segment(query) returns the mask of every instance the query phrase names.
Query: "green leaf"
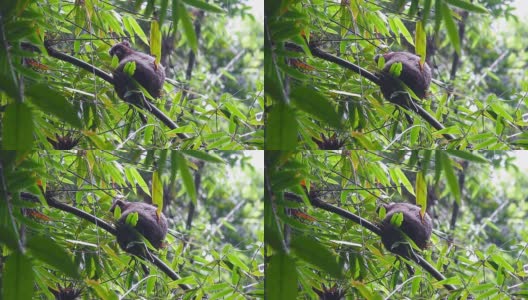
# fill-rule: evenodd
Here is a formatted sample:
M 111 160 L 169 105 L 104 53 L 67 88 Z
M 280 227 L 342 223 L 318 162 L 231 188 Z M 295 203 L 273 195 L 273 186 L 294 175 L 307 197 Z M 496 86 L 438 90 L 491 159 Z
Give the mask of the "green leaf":
M 25 150 L 33 148 L 33 138 L 34 124 L 31 110 L 25 103 L 15 102 L 7 106 L 4 116 L 3 121 L 2 149 L 7 150 Z
M 130 20 L 131 17 L 124 17 L 122 22 L 124 27 L 128 32 L 130 36 L 130 41 L 133 43 L 131 44 L 135 44 L 135 35 L 133 27 L 129 20 Z M 112 66 L 114 69 L 117 65 L 118 64 L 114 65 L 112 62 Z M 116 60 L 118 60 L 116 56 L 114 56 Z
M 131 167 L 130 170 L 130 172 L 135 180 L 134 182 L 129 182 L 133 185 L 139 185 L 140 188 L 149 196 L 151 196 L 147 183 L 144 180 L 136 168 Z
M 169 0 L 162 0 L 160 1 L 159 14 L 159 24 L 163 24 L 163 23 L 165 19 L 168 7 L 168 4 Z M 151 41 L 152 43 L 152 40 Z
M 246 115 L 242 112 L 232 103 L 227 102 L 224 104 L 227 109 L 227 112 L 225 112 L 226 116 L 230 118 L 231 118 L 233 114 L 236 117 L 240 118 L 241 120 L 245 120 L 247 119 Z
M 231 251 L 227 254 L 227 257 L 232 264 L 239 267 L 243 270 L 247 272 L 250 272 L 250 268 L 237 256 L 235 250 Z
M 400 35 L 400 31 L 398 27 L 395 22 L 395 18 L 389 18 L 388 21 L 389 27 L 392 32 L 394 32 L 397 44 L 401 44 Z
M 213 152 L 208 152 L 193 150 L 186 150 L 182 152 L 185 153 L 183 154 L 197 158 L 201 160 L 213 163 L 225 163 L 224 159 Z
M 415 49 L 416 55 L 420 56 L 420 62 L 422 66 L 425 62 L 426 56 L 427 43 L 426 34 L 423 25 L 421 21 L 416 22 L 415 41 Z
M 434 32 L 439 32 L 440 27 L 442 19 L 443 19 L 442 4 L 444 3 L 441 1 L 435 1 L 435 19 Z
M 225 11 L 220 7 L 213 3 L 208 3 L 203 1 L 197 0 L 182 0 L 187 4 L 203 10 L 206 11 L 216 13 L 225 13 Z
M 496 284 L 495 287 L 491 289 L 484 293 L 480 293 L 478 296 L 478 299 L 486 299 L 499 298 L 496 296 L 498 296 L 504 293 L 504 292 L 498 289 Z M 512 299 L 516 299 L 514 298 L 509 298 Z
M 172 0 L 172 18 L 174 30 L 174 32 L 177 32 L 179 20 L 179 10 L 184 9 L 186 8 L 182 5 L 181 4 L 180 0 Z
M 136 226 L 139 218 L 138 212 L 133 212 L 126 215 L 125 223 L 134 227 Z
M 423 217 L 425 214 L 427 206 L 427 185 L 424 174 L 421 171 L 416 173 L 416 205 L 421 207 L 421 216 Z
M 403 23 L 399 17 L 393 17 L 394 21 L 395 25 L 396 25 L 401 33 L 407 41 L 410 44 L 414 46 L 414 42 L 412 38 L 412 36 L 405 25 Z
M 497 254 L 491 254 L 491 256 L 494 262 L 496 262 L 499 266 L 503 267 L 510 272 L 515 272 L 514 268 L 501 256 Z
M 152 177 L 152 204 L 157 205 L 157 209 L 158 215 L 162 212 L 163 206 L 163 184 L 161 178 L 161 176 L 158 171 L 154 171 Z
M 150 35 L 150 49 L 151 55 L 152 55 L 156 58 L 155 62 L 157 63 L 155 64 L 160 64 L 161 54 L 161 44 L 162 38 L 159 24 L 158 22 L 154 20 L 151 24 Z
M 442 10 L 442 14 L 447 31 L 448 36 L 456 51 L 460 56 L 461 51 L 460 46 L 460 41 L 457 27 L 453 19 L 451 10 L 450 9 L 447 4 L 443 3 L 441 6 Z
M 265 293 L 268 299 L 297 299 L 298 287 L 297 274 L 297 270 L 293 260 L 285 252 L 279 252 L 271 256 L 266 274 L 266 278 Z
M 196 206 L 197 203 L 197 199 L 196 190 L 193 178 L 190 171 L 185 158 L 181 152 L 174 152 L 173 155 L 176 155 L 176 160 L 181 176 L 182 176 L 183 184 L 192 201 Z
M 135 19 L 134 17 L 128 16 L 129 17 L 125 17 L 130 25 L 133 29 L 133 31 L 132 35 L 136 35 L 147 45 L 149 45 L 149 43 L 146 35 L 142 28 L 139 25 Z
M 343 278 L 343 271 L 341 265 L 338 264 L 337 256 L 320 242 L 312 237 L 295 235 L 292 239 L 291 247 L 295 252 L 297 256 L 317 267 L 319 269 L 335 278 Z
M 389 169 L 389 173 L 393 176 L 393 180 L 394 180 L 396 184 L 403 184 L 407 191 L 413 195 L 415 195 L 415 192 L 413 187 L 411 183 L 408 179 L 404 172 L 398 167 L 394 167 Z
M 493 145 L 498 143 L 499 141 L 497 137 L 491 137 L 487 139 L 484 139 L 482 142 L 473 144 L 473 150 L 487 149 L 491 147 L 493 147 Z
M 446 150 L 446 152 L 450 155 L 458 157 L 463 159 L 466 160 L 478 163 L 491 163 L 486 158 L 476 153 L 472 153 L 467 151 L 455 150 Z
M 395 226 L 398 227 L 400 227 L 404 219 L 403 214 L 402 212 L 396 212 L 398 213 L 394 213 L 391 217 L 390 223 Z
M 423 150 L 422 168 L 422 172 L 425 174 L 427 174 L 427 171 L 430 165 L 431 160 L 432 150 Z
M 458 205 L 461 205 L 461 197 L 460 190 L 457 178 L 453 169 L 450 158 L 444 153 L 441 154 L 441 159 L 444 173 L 446 177 L 447 183 Z
M 418 5 L 420 0 L 411 0 L 411 4 L 409 8 L 408 13 L 410 17 L 414 17 L 416 13 L 418 10 Z
M 491 283 L 481 283 L 479 284 L 469 288 L 468 290 L 473 293 L 477 293 L 477 291 L 479 295 L 481 291 L 482 292 L 495 288 L 495 283 L 493 283 L 489 282 Z
M 13 99 L 16 99 L 18 96 L 18 90 L 17 86 L 13 80 L 11 76 L 5 76 L 11 71 L 3 70 L 4 74 L 0 74 L 0 91 L 3 91 L 8 96 Z M 6 55 L 4 49 L 0 49 L 0 57 L 6 57 Z
M 166 166 L 167 162 L 167 157 L 169 150 L 165 149 L 161 149 L 158 153 L 159 153 L 157 161 L 157 170 L 156 170 L 160 175 L 161 177 L 161 174 L 164 174 L 164 170 Z
M 422 14 L 422 24 L 424 25 L 427 23 L 430 13 L 431 8 L 432 0 L 425 0 L 423 5 Z
M 489 11 L 484 7 L 478 4 L 476 4 L 460 0 L 446 0 L 446 2 L 454 6 L 456 6 L 465 10 L 477 13 L 489 13 Z
M 114 214 L 113 212 L 114 218 L 114 219 L 118 220 L 121 216 L 122 214 L 121 207 L 119 205 L 115 205 L 114 210 Z
M 385 206 L 379 206 L 378 215 L 380 219 L 385 219 L 386 215 L 386 210 Z
M 401 62 L 398 62 L 394 63 L 390 66 L 389 73 L 396 77 L 398 77 L 400 76 L 403 69 L 403 66 Z
M 384 68 L 385 64 L 385 59 L 383 55 L 379 55 L 378 58 L 377 65 L 378 69 L 382 70 Z
M 293 89 L 291 95 L 292 101 L 295 103 L 296 107 L 310 114 L 314 117 L 321 121 L 322 121 L 335 128 L 341 128 L 341 118 L 337 113 L 335 109 L 333 104 L 328 99 L 313 88 L 303 87 L 297 87 Z
M 6 226 L 10 220 L 11 217 L 7 214 L 7 203 L 6 202 L 2 200 L 0 204 L 0 209 L 1 209 L 3 210 L 1 211 L 6 213 L 6 215 L 2 215 L 2 219 L 3 218 L 2 222 L 7 222 L 4 224 L 0 223 L 0 244 L 6 245 L 10 250 L 16 250 L 18 246 L 18 239 L 16 235 L 13 230 L 12 226 Z
M 277 224 L 278 220 L 273 210 L 271 202 L 270 195 L 267 195 L 267 190 L 264 190 L 266 194 L 264 200 L 264 221 L 263 219 L 265 233 L 264 238 L 266 246 L 277 251 L 282 251 L 284 236 L 281 231 L 276 224 Z M 283 200 L 283 193 L 278 193 L 277 197 L 272 200 L 275 201 Z M 269 273 L 269 268 L 266 272 L 266 277 Z M 267 277 L 266 281 L 271 278 Z
M 503 117 L 509 121 L 513 123 L 514 119 L 511 115 L 507 113 L 501 105 L 497 103 L 492 103 L 490 106 L 496 114 Z
M 77 266 L 74 262 L 70 254 L 61 246 L 56 243 L 55 240 L 47 236 L 34 236 L 28 239 L 27 246 L 33 256 L 55 268 L 59 270 L 69 277 L 76 278 L 80 278 Z
M 287 40 L 292 40 L 301 33 L 302 28 L 299 24 L 299 20 L 286 20 L 281 22 L 277 22 L 272 29 L 271 36 L 272 40 L 276 42 Z
M 134 61 L 130 61 L 126 63 L 123 69 L 124 73 L 131 77 L 134 75 L 136 68 L 136 62 Z
M 288 105 L 282 102 L 274 102 L 267 117 L 265 144 L 266 150 L 292 150 L 296 149 L 298 140 L 297 133 L 297 123 L 296 112 Z
M 193 276 L 187 276 L 189 277 L 184 277 L 180 279 L 174 281 L 170 281 L 168 284 L 168 287 L 171 288 L 178 288 L 179 286 L 179 284 L 190 284 L 192 285 L 197 284 L 196 278 Z
M 456 285 L 460 285 L 462 284 L 462 280 L 461 280 L 460 276 L 452 276 L 454 277 L 447 278 L 438 282 L 437 284 L 445 284 Z
M 34 275 L 33 266 L 29 258 L 17 251 L 10 253 L 6 260 L 2 277 L 3 295 L 2 299 L 7 300 L 29 299 L 33 299 L 34 285 Z
M 74 12 L 74 21 L 76 25 L 79 25 L 74 28 L 75 36 L 79 36 L 81 32 L 83 27 L 85 26 L 87 18 L 86 13 L 86 11 L 83 6 L 75 6 L 73 10 Z
M 77 114 L 77 112 L 74 108 L 63 95 L 53 90 L 48 86 L 44 84 L 36 84 L 28 88 L 26 94 L 30 96 L 31 103 L 40 108 L 44 113 L 48 113 L 54 115 L 65 122 L 76 128 L 81 128 L 82 124 L 80 119 Z
M 124 170 L 126 179 L 130 185 L 133 192 L 133 193 L 137 195 L 137 187 L 135 183 L 135 181 L 130 169 L 132 168 L 125 168 Z
M 192 50 L 196 55 L 198 52 L 198 43 L 193 24 L 188 12 L 187 11 L 184 6 L 184 5 L 180 3 L 178 10 L 179 18 L 182 22 L 183 29 L 186 37 L 190 44 Z

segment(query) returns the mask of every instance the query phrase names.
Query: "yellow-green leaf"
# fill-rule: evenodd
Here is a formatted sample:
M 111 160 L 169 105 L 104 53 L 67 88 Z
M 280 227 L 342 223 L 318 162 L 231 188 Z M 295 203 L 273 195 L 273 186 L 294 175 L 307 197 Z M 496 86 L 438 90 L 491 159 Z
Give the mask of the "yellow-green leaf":
M 415 195 L 415 192 L 413 187 L 411 183 L 407 177 L 402 170 L 398 167 L 395 167 L 390 169 L 389 173 L 394 176 L 393 179 L 394 180 L 396 184 L 403 184 L 404 186 L 410 194 Z
M 443 3 L 441 6 L 442 10 L 442 14 L 447 31 L 448 36 L 456 51 L 460 56 L 461 51 L 460 46 L 460 41 L 457 27 L 453 19 L 452 13 L 450 9 L 447 4 Z
M 161 175 L 157 172 L 159 171 L 154 171 L 153 175 L 152 176 L 152 204 L 157 205 L 157 209 L 158 215 L 160 214 L 163 208 L 163 184 L 161 179 Z
M 135 19 L 131 17 L 127 17 L 130 25 L 133 29 L 134 32 L 132 34 L 139 36 L 140 39 L 147 45 L 149 45 L 147 37 L 145 33 L 141 27 L 139 25 Z
M 5 262 L 3 278 L 3 290 L 1 295 L 3 299 L 32 299 L 33 297 L 34 276 L 33 265 L 29 258 L 17 251 L 9 254 Z
M 180 3 L 179 7 L 178 5 L 178 10 L 179 18 L 182 22 L 183 27 L 185 35 L 190 44 L 191 48 L 194 53 L 198 53 L 198 43 L 193 24 L 188 12 L 187 11 L 184 6 L 184 5 Z
M 31 149 L 34 141 L 33 136 L 34 124 L 31 110 L 26 103 L 16 102 L 8 105 L 4 114 L 3 123 L 2 150 L 22 150 Z
M 489 13 L 489 11 L 485 7 L 478 4 L 472 3 L 466 1 L 460 0 L 446 0 L 449 4 L 453 5 L 465 10 L 477 13 Z
M 341 118 L 337 113 L 333 103 L 324 95 L 318 92 L 316 89 L 307 87 L 299 86 L 292 90 L 291 94 L 291 98 L 296 107 L 310 114 L 319 120 L 322 121 L 335 128 L 340 128 L 341 124 Z
M 206 1 L 194 0 L 183 0 L 185 3 L 208 12 L 219 13 L 224 13 L 225 11 L 219 6 L 213 3 L 207 3 Z
M 58 244 L 56 241 L 48 236 L 40 235 L 35 235 L 28 239 L 27 244 L 28 249 L 31 251 L 32 256 L 36 257 L 40 260 L 59 270 L 66 275 L 75 278 L 80 278 L 78 267 L 74 262 L 70 254 L 63 245 Z
M 403 23 L 400 18 L 396 17 L 394 17 L 394 20 L 395 24 L 398 28 L 401 33 L 407 41 L 409 43 L 412 45 L 414 45 L 414 40 L 413 42 L 412 36 L 405 25 Z
M 151 24 L 150 37 L 150 47 L 151 55 L 153 55 L 156 59 L 156 64 L 160 64 L 161 54 L 161 45 L 162 37 L 159 24 L 158 22 L 154 20 Z
M 76 128 L 82 128 L 82 123 L 75 108 L 66 98 L 63 94 L 56 91 L 49 86 L 49 85 L 42 83 L 32 85 L 27 89 L 26 94 L 30 96 L 31 103 L 38 107 L 42 111 L 45 113 L 54 115 L 54 116 Z
M 453 169 L 450 159 L 446 153 L 441 152 L 441 158 L 444 174 L 445 174 L 448 185 L 458 205 L 461 205 L 461 196 L 457 178 Z
M 421 207 L 421 211 L 420 213 L 422 217 L 424 216 L 426 211 L 427 205 L 427 186 L 424 175 L 421 171 L 416 174 L 416 205 Z
M 267 279 L 265 287 L 267 297 L 270 299 L 297 299 L 298 288 L 297 290 L 298 283 L 297 278 L 298 274 L 294 259 L 284 252 L 278 252 L 271 256 L 268 269 L 266 275 Z
M 420 56 L 420 63 L 422 67 L 425 62 L 426 56 L 426 51 L 427 45 L 426 34 L 421 20 L 416 23 L 415 40 L 415 47 L 416 55 Z
M 297 146 L 298 123 L 295 110 L 288 105 L 282 102 L 275 102 L 270 111 L 268 118 L 267 127 L 265 132 L 266 136 L 266 141 L 265 146 L 267 150 L 294 150 Z
M 424 2 L 422 12 L 422 22 L 424 26 L 426 24 L 429 17 L 431 8 L 432 0 L 424 0 Z
M 183 154 L 179 152 L 175 152 L 174 154 L 176 157 L 176 162 L 179 168 L 180 173 L 182 177 L 183 183 L 184 186 L 192 201 L 196 206 L 197 202 L 197 199 L 195 186 L 194 181 L 188 166 L 185 158 Z
M 496 114 L 503 117 L 509 121 L 512 122 L 514 121 L 513 117 L 509 114 L 504 109 L 500 104 L 496 103 L 493 103 L 492 102 L 491 107 Z
M 136 182 L 131 182 L 131 184 L 135 185 L 136 183 L 139 185 L 143 192 L 150 196 L 151 195 L 147 184 L 137 170 L 138 169 L 132 168 L 131 167 L 130 171 Z

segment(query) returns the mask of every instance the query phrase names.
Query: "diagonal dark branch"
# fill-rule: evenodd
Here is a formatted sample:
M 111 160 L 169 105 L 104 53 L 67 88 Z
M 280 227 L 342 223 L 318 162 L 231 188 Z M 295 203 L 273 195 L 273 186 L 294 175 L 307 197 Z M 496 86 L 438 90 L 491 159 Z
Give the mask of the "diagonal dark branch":
M 326 52 L 313 45 L 308 45 L 312 55 L 337 64 L 345 68 L 353 71 L 364 77 L 380 87 L 381 81 L 377 75 L 357 65 L 347 61 L 341 58 Z M 413 111 L 416 113 L 437 130 L 442 130 L 446 127 L 433 116 L 419 105 L 415 101 L 409 97 L 410 105 L 403 107 Z M 303 48 L 293 43 L 287 42 L 285 47 L 288 49 L 299 52 L 304 52 Z M 448 140 L 453 140 L 456 138 L 447 132 L 442 135 Z M 393 103 L 398 105 L 398 103 Z
M 58 209 L 72 214 L 80 218 L 88 221 L 105 230 L 116 237 L 117 232 L 114 226 L 109 224 L 103 220 L 89 213 L 56 200 L 51 196 L 45 194 L 45 198 L 49 206 L 53 207 Z M 155 255 L 151 254 L 152 263 L 156 266 L 172 279 L 175 280 L 181 279 L 181 277 L 173 270 L 169 267 Z M 21 198 L 35 202 L 39 202 L 38 197 L 32 194 L 23 192 L 21 194 Z M 184 290 L 189 290 L 192 288 L 185 284 L 178 284 Z
M 45 41 L 45 46 L 47 51 L 49 55 L 60 60 L 66 61 L 87 71 L 94 74 L 99 77 L 113 85 L 114 84 L 114 80 L 113 76 L 105 72 L 100 69 L 85 62 L 67 54 L 61 52 L 57 50 L 52 47 L 49 41 Z M 178 125 L 167 116 L 160 110 L 149 101 L 146 99 L 144 100 L 147 104 L 145 109 L 150 112 L 159 120 L 171 129 L 177 129 Z M 178 133 L 178 136 L 182 139 L 187 139 L 189 138 L 186 134 L 182 133 Z
M 363 218 L 350 212 L 323 201 L 314 196 L 308 195 L 310 201 L 314 207 L 317 207 L 327 211 L 335 213 L 360 225 L 366 228 L 379 236 L 382 236 L 382 231 L 378 226 Z M 415 256 L 417 260 L 416 262 L 436 279 L 440 281 L 444 280 L 447 278 L 441 273 L 433 266 L 420 255 L 416 254 Z M 298 202 L 302 202 L 302 198 L 294 193 L 286 192 L 285 195 L 285 199 L 293 200 Z M 455 290 L 455 287 L 449 284 L 444 284 L 445 288 L 451 291 Z
M 85 70 L 96 75 L 106 81 L 113 85 L 114 83 L 113 76 L 105 72 L 100 69 L 85 62 L 67 54 L 61 52 L 57 50 L 51 46 L 50 42 L 46 41 L 44 42 L 47 51 L 49 55 L 60 60 L 68 62 Z

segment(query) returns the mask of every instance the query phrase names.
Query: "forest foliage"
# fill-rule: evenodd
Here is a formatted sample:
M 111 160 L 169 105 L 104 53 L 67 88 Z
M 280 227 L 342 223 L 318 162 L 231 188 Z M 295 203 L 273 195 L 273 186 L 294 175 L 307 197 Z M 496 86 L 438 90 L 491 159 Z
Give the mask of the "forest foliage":
M 266 149 L 400 149 L 404 148 L 477 149 L 521 149 L 526 147 L 526 81 L 525 70 L 526 52 L 521 37 L 527 35 L 523 19 L 513 14 L 512 1 L 455 1 L 451 0 L 373 1 L 356 0 L 346 1 L 266 1 L 265 42 L 265 68 L 267 117 Z M 404 51 L 419 54 L 433 69 L 433 82 L 425 99 L 414 101 L 446 127 L 439 131 L 410 110 L 395 105 L 384 99 L 376 82 L 366 71 L 376 76 L 380 74 L 380 67 L 375 61 L 376 55 L 393 51 Z M 454 140 L 445 140 L 446 133 L 454 136 Z
M 8 0 L 3 2 L 0 11 L 0 32 L 2 43 L 0 47 L 0 115 L 2 120 L 0 130 L 3 149 L 79 149 L 96 148 L 100 149 L 133 148 L 143 144 L 145 148 L 202 149 L 263 149 L 263 80 L 262 21 L 254 16 L 245 1 L 162 0 L 158 1 L 56 1 Z M 130 105 L 117 97 L 113 86 L 99 75 L 52 55 L 51 49 L 80 60 L 110 75 L 116 65 L 109 54 L 110 46 L 127 39 L 136 50 L 154 55 L 165 68 L 166 79 L 161 99 L 144 99 L 150 102 L 178 126 L 174 128 L 166 127 L 159 117 L 155 117 L 147 105 L 143 110 Z
M 249 153 L 237 152 L 158 151 L 107 152 L 95 151 L 64 151 L 38 152 L 32 153 L 0 152 L 0 270 L 1 299 L 54 299 L 57 294 L 66 295 L 75 293 L 82 299 L 181 299 L 220 298 L 243 299 L 263 296 L 263 186 L 262 167 Z M 160 250 L 152 251 L 171 271 L 161 269 L 158 264 L 129 254 L 120 249 L 112 232 L 115 214 L 108 211 L 116 199 L 154 203 L 162 210 L 168 221 L 169 232 Z M 85 214 L 99 218 L 95 225 Z M 82 216 L 71 211 L 75 208 L 84 212 Z
M 436 151 L 425 150 L 385 152 L 353 151 L 272 152 L 266 158 L 266 187 L 265 224 L 268 261 L 266 294 L 278 299 L 476 299 L 518 299 L 528 297 L 528 286 L 525 280 L 528 273 L 526 214 L 527 208 L 525 190 L 528 178 L 526 174 L 526 156 L 508 152 L 490 152 Z M 394 255 L 384 247 L 378 235 L 367 222 L 379 227 L 382 219 L 379 207 L 390 202 L 416 203 L 425 208 L 433 221 L 433 234 L 426 249 L 416 251 L 445 278 L 439 281 L 416 260 Z

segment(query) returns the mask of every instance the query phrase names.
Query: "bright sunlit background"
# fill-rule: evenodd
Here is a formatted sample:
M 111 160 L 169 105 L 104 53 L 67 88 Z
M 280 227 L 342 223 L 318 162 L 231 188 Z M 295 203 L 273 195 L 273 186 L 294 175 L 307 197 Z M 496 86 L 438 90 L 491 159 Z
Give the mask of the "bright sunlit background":
M 524 0 L 515 0 L 514 3 L 514 5 L 517 9 L 517 16 L 521 18 L 528 16 L 528 1 Z
M 249 151 L 251 150 L 246 150 L 245 153 L 251 157 L 252 164 L 253 164 L 256 169 L 261 171 L 263 174 L 264 168 L 264 151 L 259 150 L 255 150 Z
M 519 168 L 528 172 L 528 151 L 515 151 L 515 155 L 517 159 L 517 165 Z
M 248 4 L 252 7 L 252 12 L 257 18 L 257 20 L 264 20 L 264 0 L 248 0 Z

